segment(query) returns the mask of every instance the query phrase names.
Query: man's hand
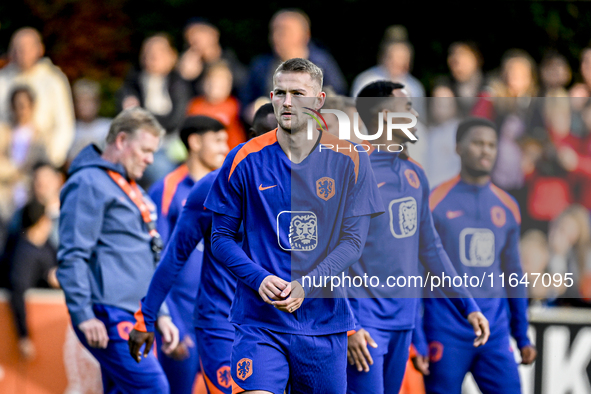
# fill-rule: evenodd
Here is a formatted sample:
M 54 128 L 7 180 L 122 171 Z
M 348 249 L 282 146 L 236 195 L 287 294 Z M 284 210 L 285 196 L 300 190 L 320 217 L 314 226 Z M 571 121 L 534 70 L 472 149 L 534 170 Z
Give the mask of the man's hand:
M 169 355 L 169 357 L 177 361 L 182 361 L 188 358 L 190 354 L 189 353 L 189 349 L 195 346 L 193 341 L 190 336 L 187 335 Z
M 92 318 L 83 322 L 78 325 L 78 329 L 84 333 L 87 342 L 91 347 L 96 348 L 106 349 L 109 341 L 107 330 L 103 322 L 96 318 Z
M 261 284 L 259 288 L 259 294 L 263 300 L 265 302 L 273 305 L 273 301 L 280 301 L 284 298 L 280 295 L 289 284 L 288 282 L 274 275 L 270 275 L 265 277 Z
M 129 335 L 128 344 L 131 357 L 138 363 L 141 361 L 142 354 L 140 352 L 141 347 L 145 344 L 144 352 L 143 354 L 144 358 L 148 357 L 150 351 L 152 347 L 154 340 L 154 332 L 143 332 L 133 329 Z
M 429 369 L 429 357 L 427 356 L 423 356 L 418 354 L 412 358 L 412 362 L 415 369 L 421 373 L 423 375 L 428 375 L 430 374 Z
M 287 284 L 279 296 L 285 299 L 278 301 L 274 301 L 273 305 L 278 309 L 285 312 L 292 313 L 298 309 L 302 304 L 304 300 L 305 296 L 305 292 L 300 283 L 296 281 L 291 281 L 293 282 Z
M 534 345 L 530 345 L 523 347 L 520 351 L 522 359 L 522 360 L 521 364 L 528 365 L 532 364 L 535 360 L 537 356 L 537 351 Z
M 488 340 L 490 333 L 489 323 L 485 316 L 480 312 L 473 312 L 468 315 L 467 320 L 473 327 L 476 338 L 473 343 L 474 347 L 478 347 L 484 345 Z
M 348 337 L 347 357 L 350 364 L 356 366 L 358 371 L 369 372 L 369 365 L 373 365 L 373 360 L 367 348 L 367 344 L 374 348 L 378 346 L 367 331 L 362 328 L 360 330 Z
M 177 347 L 179 343 L 179 333 L 178 329 L 174 324 L 169 316 L 160 316 L 157 322 L 157 326 L 162 335 L 163 344 L 161 348 L 165 354 L 170 355 Z

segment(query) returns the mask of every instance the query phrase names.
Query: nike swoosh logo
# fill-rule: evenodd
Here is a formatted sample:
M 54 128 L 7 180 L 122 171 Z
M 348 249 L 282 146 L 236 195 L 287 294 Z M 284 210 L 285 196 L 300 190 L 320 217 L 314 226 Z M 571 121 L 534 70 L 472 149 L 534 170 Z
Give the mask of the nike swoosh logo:
M 386 184 L 386 182 L 380 182 L 382 183 L 378 183 L 377 187 L 379 188 Z
M 259 186 L 259 190 L 262 191 L 272 188 L 278 186 L 276 185 L 269 186 L 267 187 L 263 187 L 262 184 Z
M 446 216 L 449 219 L 453 219 L 463 215 L 463 211 L 459 210 L 457 211 L 447 211 Z

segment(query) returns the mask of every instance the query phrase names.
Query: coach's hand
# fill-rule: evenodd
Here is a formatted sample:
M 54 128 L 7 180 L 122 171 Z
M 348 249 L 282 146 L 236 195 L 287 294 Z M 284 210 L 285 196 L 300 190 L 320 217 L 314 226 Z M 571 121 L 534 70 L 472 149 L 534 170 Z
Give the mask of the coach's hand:
M 154 340 L 154 332 L 143 332 L 133 329 L 129 335 L 128 344 L 131 357 L 137 362 L 140 363 L 142 354 L 140 352 L 141 347 L 145 344 L 144 352 L 143 354 L 144 358 L 148 357 L 150 351 L 152 347 Z
M 537 351 L 534 345 L 529 345 L 524 347 L 520 350 L 520 351 L 522 359 L 521 364 L 527 365 L 532 364 L 535 360 L 537 356 Z
M 171 354 L 175 350 L 179 343 L 179 330 L 174 324 L 169 316 L 160 316 L 157 322 L 157 326 L 162 335 L 163 344 L 161 348 L 163 352 L 167 355 Z
M 265 303 L 273 305 L 273 301 L 280 301 L 284 299 L 281 294 L 290 282 L 288 282 L 274 275 L 270 275 L 265 277 L 261 284 L 259 288 L 259 294 Z
M 91 347 L 96 348 L 107 348 L 109 340 L 107 330 L 103 322 L 96 318 L 92 318 L 83 322 L 78 325 L 78 329 L 84 333 L 87 342 Z
M 368 344 L 374 348 L 378 347 L 377 343 L 373 340 L 368 332 L 362 328 L 361 329 L 348 337 L 347 357 L 350 364 L 356 366 L 358 371 L 369 372 L 369 365 L 373 365 L 373 360 L 366 345 Z
M 296 281 L 291 281 L 293 282 L 287 284 L 279 296 L 283 299 L 280 301 L 274 301 L 273 305 L 278 309 L 285 312 L 292 313 L 296 311 L 302 304 L 305 297 L 305 292 L 300 283 Z
M 430 374 L 429 367 L 429 357 L 427 356 L 423 356 L 418 354 L 412 358 L 412 362 L 415 369 L 424 375 L 428 375 Z
M 480 312 L 473 312 L 468 315 L 467 320 L 472 326 L 474 330 L 476 337 L 473 343 L 474 347 L 478 347 L 484 345 L 488 340 L 490 333 L 489 323 L 485 316 Z

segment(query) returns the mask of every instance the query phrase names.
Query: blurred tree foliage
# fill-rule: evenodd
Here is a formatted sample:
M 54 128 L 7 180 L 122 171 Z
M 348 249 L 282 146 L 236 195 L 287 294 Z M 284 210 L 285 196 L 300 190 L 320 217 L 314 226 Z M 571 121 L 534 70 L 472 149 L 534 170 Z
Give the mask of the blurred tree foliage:
M 360 72 L 376 63 L 377 50 L 384 31 L 390 25 L 401 24 L 407 27 L 409 38 L 415 49 L 414 72 L 428 88 L 436 76 L 447 72 L 446 57 L 449 44 L 457 40 L 473 40 L 481 47 L 487 72 L 496 68 L 504 52 L 511 48 L 524 48 L 539 62 L 546 50 L 553 49 L 566 55 L 577 77 L 580 50 L 590 44 L 591 4 L 586 2 L 548 1 L 492 2 L 455 1 L 422 3 L 414 2 L 384 2 L 353 0 L 326 2 L 303 0 L 297 6 L 308 14 L 312 21 L 312 33 L 316 43 L 330 50 L 339 63 L 349 83 Z M 0 2 L 0 57 L 6 54 L 10 36 L 18 27 L 35 26 L 43 35 L 48 55 L 73 80 L 84 77 L 100 80 L 105 92 L 105 104 L 101 112 L 110 115 L 114 112 L 114 93 L 130 68 L 136 66 L 141 42 L 146 35 L 165 30 L 172 35 L 179 50 L 183 49 L 182 29 L 190 17 L 206 18 L 220 28 L 222 44 L 234 50 L 242 62 L 248 64 L 255 55 L 268 52 L 268 22 L 273 13 L 285 6 L 278 1 L 256 2 L 197 2 L 193 0 L 34 0 L 7 1 Z

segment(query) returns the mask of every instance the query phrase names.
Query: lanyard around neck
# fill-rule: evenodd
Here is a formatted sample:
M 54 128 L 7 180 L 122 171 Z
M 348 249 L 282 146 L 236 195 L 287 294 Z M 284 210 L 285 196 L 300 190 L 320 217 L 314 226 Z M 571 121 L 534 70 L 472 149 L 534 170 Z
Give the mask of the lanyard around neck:
M 143 220 L 147 225 L 150 235 L 153 237 L 157 235 L 157 231 L 155 227 L 155 224 L 151 217 L 151 213 L 147 205 L 143 199 L 142 194 L 134 179 L 129 182 L 120 174 L 111 170 L 107 170 L 108 175 L 113 179 L 134 203 L 140 211 Z

